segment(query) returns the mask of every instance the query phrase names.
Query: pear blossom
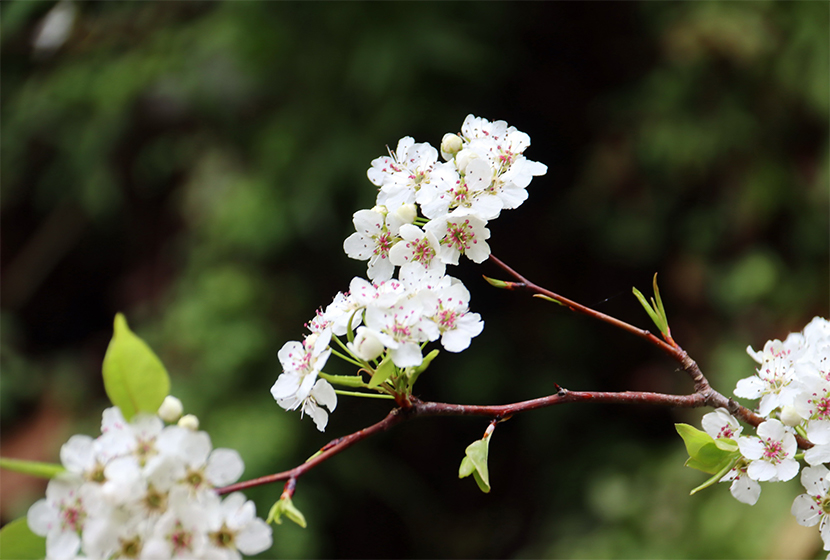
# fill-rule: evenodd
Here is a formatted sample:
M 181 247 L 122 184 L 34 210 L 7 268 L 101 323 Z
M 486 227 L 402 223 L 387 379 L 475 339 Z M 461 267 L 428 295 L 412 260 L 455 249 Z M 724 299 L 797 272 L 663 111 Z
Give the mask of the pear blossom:
M 83 486 L 77 478 L 64 478 L 53 478 L 47 487 L 46 498 L 38 501 L 29 508 L 27 516 L 28 525 L 35 534 L 46 537 L 46 545 L 47 557 L 59 560 L 73 558 L 77 556 L 82 544 L 81 537 L 88 518 L 87 503 L 90 493 L 89 485 Z
M 792 361 L 787 353 L 781 353 L 773 356 L 763 362 L 757 371 L 757 375 L 739 380 L 734 391 L 735 396 L 751 399 L 761 398 L 758 411 L 761 416 L 767 417 L 776 409 L 786 406 L 791 406 L 795 397 L 799 391 L 799 385 L 795 383 L 796 379 Z
M 484 327 L 479 314 L 468 312 L 468 305 L 470 297 L 469 290 L 458 280 L 450 286 L 437 293 L 434 311 L 430 317 L 436 324 L 441 335 L 441 344 L 447 350 L 453 352 L 461 352 L 469 346 L 471 339 L 481 333 Z
M 444 263 L 456 265 L 461 254 L 465 255 L 476 263 L 481 263 L 489 257 L 490 249 L 486 241 L 490 236 L 490 232 L 485 226 L 485 221 L 478 216 L 457 211 L 442 217 L 432 220 L 426 224 L 425 230 L 431 232 L 439 239 L 441 247 L 439 257 Z
M 418 201 L 425 216 L 429 218 L 436 218 L 446 214 L 457 208 L 462 208 L 486 220 L 497 218 L 503 206 L 502 200 L 489 190 L 494 178 L 494 172 L 487 160 L 480 158 L 473 158 L 466 164 L 462 175 L 456 178 L 454 182 L 422 188 Z
M 402 268 L 410 267 L 436 271 L 438 275 L 443 275 L 445 270 L 445 264 L 437 257 L 440 250 L 440 243 L 433 233 L 429 231 L 425 232 L 418 227 L 410 224 L 405 224 L 400 229 L 400 234 L 403 241 L 397 244 L 391 249 L 389 254 L 390 260 L 393 264 Z
M 394 271 L 394 267 L 388 259 L 388 254 L 390 250 L 401 238 L 397 235 L 400 224 L 395 214 L 384 214 L 374 210 L 360 210 L 355 212 L 353 221 L 357 231 L 349 236 L 344 242 L 344 250 L 349 257 L 358 260 L 368 260 L 368 278 L 379 281 L 390 279 Z
M 208 540 L 205 547 L 204 558 L 235 560 L 241 558 L 240 552 L 244 554 L 255 554 L 271 547 L 272 543 L 272 532 L 269 526 L 261 519 L 256 516 L 255 506 L 252 501 L 246 499 L 242 493 L 235 492 L 225 497 L 219 506 L 211 509 L 207 520 L 208 526 Z
M 742 433 L 742 427 L 738 421 L 724 408 L 719 408 L 714 411 L 703 416 L 702 421 L 702 426 L 705 432 L 715 439 L 722 438 L 735 440 Z
M 399 141 L 395 152 L 372 161 L 372 167 L 368 170 L 367 175 L 371 182 L 381 188 L 377 199 L 378 204 L 384 205 L 394 211 L 400 205 L 414 203 L 420 189 L 435 182 L 439 183 L 447 180 L 447 176 L 452 174 L 452 169 L 438 162 L 438 151 L 427 143 L 416 143 L 412 137 L 404 137 Z
M 830 481 L 827 476 L 830 472 L 824 465 L 803 468 L 801 482 L 807 492 L 796 497 L 791 508 L 791 513 L 795 516 L 797 521 L 800 525 L 809 527 L 818 524 L 821 537 L 824 543 L 824 550 L 830 550 Z
M 282 405 L 290 400 L 294 407 L 307 396 L 331 353 L 328 345 L 331 335 L 327 330 L 320 333 L 312 333 L 301 343 L 297 341 L 290 341 L 285 344 L 278 353 L 278 357 L 283 367 L 284 371 L 278 378 L 271 389 L 272 396 Z M 291 409 L 287 403 L 283 408 Z
M 749 463 L 745 458 L 740 458 L 732 469 L 718 482 L 724 482 L 731 481 L 730 492 L 734 498 L 743 503 L 750 505 L 754 505 L 758 501 L 761 491 L 761 487 L 759 483 L 750 477 L 747 472 Z
M 778 420 L 772 419 L 764 422 L 758 426 L 757 431 L 758 437 L 752 436 L 742 436 L 736 439 L 741 453 L 748 460 L 747 475 L 751 479 L 759 481 L 788 481 L 798 473 L 799 465 L 794 457 L 797 446 L 795 438 L 791 432 Z
M 237 452 L 229 449 L 213 449 L 208 434 L 172 425 L 166 426 L 159 416 L 136 413 L 128 423 L 116 407 L 104 411 L 102 418 L 102 434 L 95 439 L 80 435 L 73 436 L 61 449 L 61 459 L 67 470 L 48 482 L 45 499 L 37 501 L 29 510 L 27 520 L 32 533 L 46 537 L 46 559 L 105 558 L 126 557 L 147 559 L 204 557 L 209 550 L 210 522 L 222 505 L 215 488 L 236 481 L 244 466 Z M 248 539 L 249 546 L 239 546 L 238 550 L 254 555 L 270 546 L 270 528 L 261 521 L 251 520 L 251 504 L 243 515 L 248 520 L 239 526 L 242 535 L 245 526 L 256 527 L 257 538 Z
M 421 304 L 415 300 L 408 300 L 392 308 L 387 308 L 372 306 L 367 308 L 365 322 L 368 331 L 389 349 L 391 358 L 395 365 L 401 368 L 420 365 L 423 359 L 420 344 L 428 340 L 434 340 L 439 334 L 434 324 L 424 320 Z

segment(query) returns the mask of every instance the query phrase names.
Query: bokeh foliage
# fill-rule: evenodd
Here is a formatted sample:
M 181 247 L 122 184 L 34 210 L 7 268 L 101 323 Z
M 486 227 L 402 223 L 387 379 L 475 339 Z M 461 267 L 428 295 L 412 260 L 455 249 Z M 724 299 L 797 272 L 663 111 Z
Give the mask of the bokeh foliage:
M 42 408 L 57 408 L 73 418 L 65 433 L 94 430 L 105 401 L 99 370 L 115 313 L 122 310 L 171 371 L 174 393 L 200 418 L 217 446 L 235 446 L 246 460 L 246 478 L 290 468 L 329 440 L 382 418 L 389 404 L 342 400 L 325 434 L 278 407 L 267 392 L 280 370 L 274 353 L 364 267 L 341 252 L 354 211 L 371 205 L 376 191 L 364 176 L 370 162 L 406 134 L 435 145 L 469 113 L 510 122 L 534 140 L 526 155 L 549 165 L 549 174 L 532 182 L 529 202 L 491 224 L 493 252 L 538 283 L 636 324 L 649 325 L 629 288 L 647 289 L 658 270 L 672 332 L 724 394 L 754 366 L 743 349 L 801 328 L 814 314 L 828 314 L 828 5 L 814 2 L 522 3 L 76 2 L 78 16 L 66 43 L 51 56 L 33 56 L 31 37 L 54 2 L 3 2 L 2 15 L 2 193 L 2 428 L 5 441 L 25 431 Z M 524 415 L 498 426 L 490 447 L 490 495 L 455 477 L 463 451 L 487 426 L 482 420 L 442 419 L 414 422 L 350 450 L 301 479 L 294 501 L 310 522 L 305 530 L 285 524 L 275 529 L 275 546 L 264 557 L 739 557 L 782 556 L 819 552 L 815 532 L 795 533 L 788 506 L 798 486 L 767 485 L 754 509 L 735 502 L 723 486 L 689 497 L 701 474 L 682 467 L 684 448 L 671 423 L 697 420 L 699 412 L 573 405 Z M 572 389 L 689 391 L 689 385 L 662 356 L 634 339 L 545 303 L 488 288 L 479 274 L 498 275 L 494 266 L 467 264 L 458 269 L 487 325 L 484 332 L 462 356 L 442 355 L 419 382 L 422 398 L 469 403 L 502 403 L 550 393 L 555 382 Z M 272 486 L 250 493 L 264 513 L 282 489 Z M 24 512 L 33 495 L 4 506 L 4 521 Z

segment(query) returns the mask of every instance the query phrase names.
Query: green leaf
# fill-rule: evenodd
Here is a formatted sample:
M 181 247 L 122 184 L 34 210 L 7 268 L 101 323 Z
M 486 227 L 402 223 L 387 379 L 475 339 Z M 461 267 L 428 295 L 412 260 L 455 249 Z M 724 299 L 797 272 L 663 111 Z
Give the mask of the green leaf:
M 667 317 L 659 291 L 657 283 L 657 273 L 654 274 L 653 281 L 653 288 L 656 300 L 655 306 L 656 310 L 663 320 L 667 326 Z M 654 303 L 654 300 L 651 301 Z
M 390 356 L 387 356 L 379 365 L 372 376 L 367 386 L 369 388 L 373 388 L 377 387 L 391 377 L 395 373 L 396 369 L 394 364 Z
M 491 285 L 497 288 L 504 289 L 508 287 L 508 283 L 504 281 L 488 277 L 483 275 L 483 278 Z
M 146 412 L 155 414 L 169 392 L 170 382 L 167 372 L 160 360 L 144 341 L 130 330 L 123 314 L 117 313 L 114 323 L 114 333 L 106 352 L 103 364 L 103 375 L 105 390 L 113 405 L 119 407 L 125 419 L 129 421 L 137 412 Z
M 273 522 L 277 524 L 281 524 L 283 515 L 301 527 L 306 529 L 307 525 L 304 515 L 293 505 L 291 498 L 283 497 L 273 505 L 265 522 L 269 523 Z
M 676 424 L 676 429 L 683 439 L 690 457 L 686 462 L 686 466 L 711 474 L 719 472 L 725 463 L 733 460 L 738 455 L 737 446 L 723 442 L 719 444 L 709 435 L 687 424 Z
M 465 452 L 465 456 L 461 463 L 459 470 L 459 478 L 464 478 L 472 474 L 481 490 L 487 494 L 490 490 L 489 475 L 487 462 L 488 458 L 490 437 L 485 435 L 485 438 L 475 441 L 466 448 Z
M 561 302 L 555 299 L 545 295 L 541 294 L 534 294 L 532 297 L 541 299 L 555 303 L 558 305 L 562 306 L 566 305 Z
M 462 461 L 459 470 L 459 478 L 464 478 L 472 474 L 475 470 L 475 466 L 472 461 L 466 454 Z
M 653 280 L 653 286 L 655 297 L 651 298 L 649 303 L 640 291 L 632 287 L 632 291 L 654 323 L 658 328 L 664 337 L 670 337 L 670 331 L 666 314 L 657 284 L 657 273 L 655 273 Z
M 43 559 L 46 555 L 46 539 L 33 533 L 28 526 L 27 519 L 23 517 L 10 522 L 0 529 L 0 559 L 5 560 L 34 560 Z
M 317 375 L 333 384 L 350 387 L 365 387 L 366 384 L 359 375 L 333 375 L 320 372 Z
M 707 444 L 714 443 L 713 438 L 706 433 L 693 427 L 693 426 L 683 423 L 677 423 L 675 426 L 678 433 L 683 439 L 689 456 L 693 458 L 696 457 L 700 449 Z
M 53 478 L 60 473 L 65 471 L 65 468 L 59 464 L 32 461 L 4 458 L 0 457 L 0 468 L 29 475 L 42 478 Z
M 720 449 L 730 452 L 734 452 L 738 450 L 738 446 L 737 442 L 733 439 L 729 438 L 719 438 L 715 440 L 715 445 Z

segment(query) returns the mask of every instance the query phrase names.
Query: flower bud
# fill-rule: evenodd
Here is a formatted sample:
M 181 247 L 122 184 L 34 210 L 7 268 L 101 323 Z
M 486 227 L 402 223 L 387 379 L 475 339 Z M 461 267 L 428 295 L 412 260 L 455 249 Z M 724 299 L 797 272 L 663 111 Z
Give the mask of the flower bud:
M 451 133 L 446 133 L 442 139 L 441 148 L 442 157 L 447 161 L 449 160 L 462 149 L 463 143 L 462 139 L 458 135 Z
M 790 427 L 794 427 L 800 424 L 804 419 L 796 410 L 793 406 L 783 406 L 780 415 L 780 419 L 782 423 Z
M 158 416 L 167 423 L 174 423 L 182 416 L 183 410 L 182 402 L 178 398 L 168 395 L 164 400 L 158 411 Z
M 478 154 L 472 150 L 468 149 L 463 149 L 456 154 L 456 166 L 458 170 L 461 174 L 466 174 L 467 167 L 472 161 L 479 158 Z
M 386 348 L 366 327 L 360 326 L 356 331 L 354 341 L 347 345 L 352 352 L 361 359 L 367 361 L 372 360 L 380 356 Z
M 388 210 L 386 206 L 382 205 L 376 205 L 370 210 L 379 214 L 380 214 L 385 217 L 388 214 Z
M 403 223 L 412 224 L 417 216 L 417 209 L 416 204 L 404 204 L 397 208 L 394 213 L 395 217 L 399 219 Z
M 178 426 L 184 428 L 194 431 L 198 430 L 199 426 L 199 421 L 197 417 L 192 414 L 188 414 L 181 417 L 178 422 Z

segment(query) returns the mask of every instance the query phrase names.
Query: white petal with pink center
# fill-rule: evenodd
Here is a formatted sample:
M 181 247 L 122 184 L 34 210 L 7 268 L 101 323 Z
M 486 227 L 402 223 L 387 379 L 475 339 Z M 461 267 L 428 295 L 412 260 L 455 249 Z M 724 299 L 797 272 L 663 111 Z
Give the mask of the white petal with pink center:
M 400 224 L 393 214 L 384 215 L 374 210 L 359 210 L 354 215 L 353 221 L 357 231 L 344 240 L 343 248 L 347 255 L 352 259 L 369 261 L 367 274 L 370 279 L 379 281 L 390 279 L 394 271 L 394 267 L 388 259 L 389 250 L 401 239 L 397 234 Z
M 703 416 L 702 421 L 702 425 L 707 434 L 716 439 L 720 438 L 735 439 L 741 434 L 742 428 L 737 420 L 724 408 L 719 408 L 714 411 Z
M 486 222 L 478 216 L 458 211 L 445 216 L 435 219 L 427 223 L 424 229 L 431 232 L 439 239 L 441 247 L 439 257 L 444 263 L 457 265 L 459 257 L 463 254 L 475 262 L 480 264 L 490 256 L 490 249 L 486 241 L 490 236 L 490 232 L 486 227 Z
M 445 265 L 438 256 L 440 249 L 440 243 L 432 232 L 425 232 L 418 227 L 410 224 L 406 224 L 400 227 L 400 235 L 404 241 L 397 244 L 390 250 L 389 257 L 393 264 L 402 268 L 399 276 L 405 275 L 403 268 L 418 268 L 431 271 L 439 276 L 444 274 Z
M 799 465 L 794 458 L 797 445 L 794 435 L 778 420 L 772 419 L 760 424 L 757 429 L 758 437 L 752 436 L 741 436 L 737 440 L 741 454 L 750 461 L 747 470 L 748 476 L 754 480 L 761 481 L 783 481 L 790 480 L 798 473 Z

